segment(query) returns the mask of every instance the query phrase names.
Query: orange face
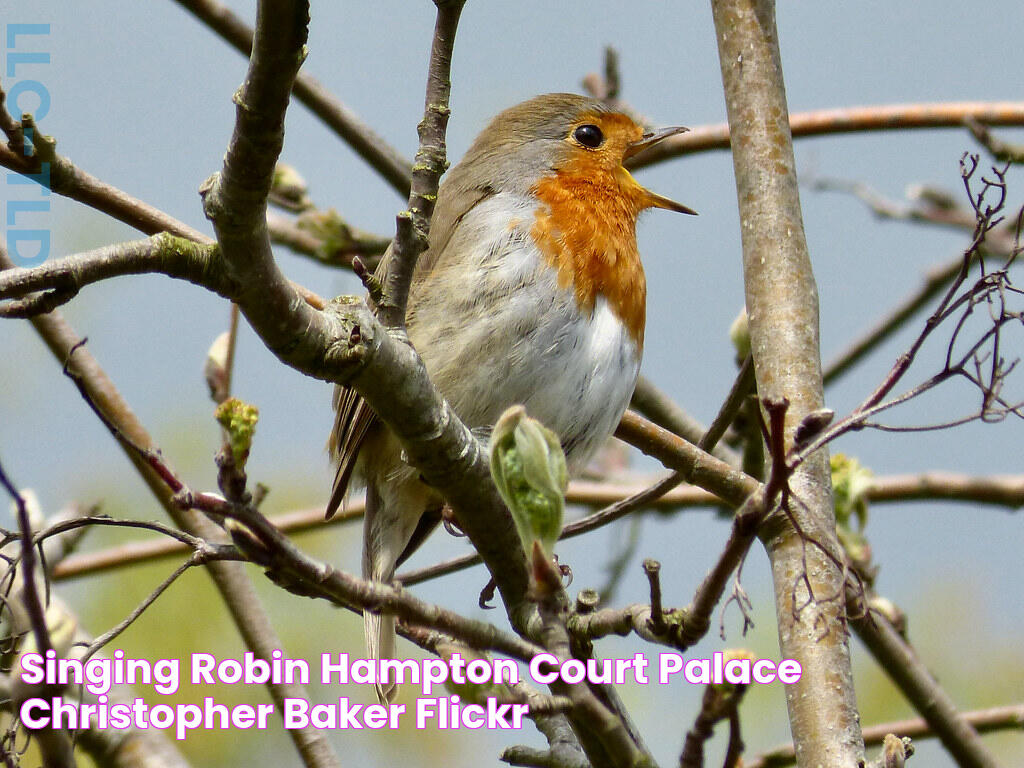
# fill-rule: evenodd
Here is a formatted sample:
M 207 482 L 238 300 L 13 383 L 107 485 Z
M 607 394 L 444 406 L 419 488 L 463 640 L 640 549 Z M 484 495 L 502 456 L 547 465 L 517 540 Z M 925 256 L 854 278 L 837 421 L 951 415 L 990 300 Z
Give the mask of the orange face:
M 558 272 L 561 287 L 573 286 L 578 304 L 583 311 L 592 313 L 598 295 L 604 296 L 639 346 L 643 344 L 646 288 L 643 270 L 637 249 L 635 229 L 638 214 L 648 207 L 684 208 L 648 191 L 637 182 L 623 165 L 623 160 L 644 138 L 643 129 L 625 114 L 587 110 L 571 127 L 564 140 L 567 146 L 565 160 L 559 164 L 554 174 L 541 178 L 532 190 L 543 204 L 538 210 L 531 233 L 543 254 Z

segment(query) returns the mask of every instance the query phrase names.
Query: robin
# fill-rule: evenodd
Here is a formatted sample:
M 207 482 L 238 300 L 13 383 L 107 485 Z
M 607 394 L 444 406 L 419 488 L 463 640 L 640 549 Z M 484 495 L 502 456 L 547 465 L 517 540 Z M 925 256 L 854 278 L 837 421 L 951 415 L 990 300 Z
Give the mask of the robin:
M 639 212 L 651 207 L 691 214 L 695 211 L 643 188 L 624 167 L 624 160 L 685 128 L 670 128 L 647 134 L 631 117 L 596 100 L 572 94 L 548 94 L 518 104 L 495 117 L 441 184 L 426 249 L 417 262 L 407 309 L 407 334 L 436 386 L 466 425 L 483 437 L 506 408 L 517 403 L 560 436 L 570 469 L 582 467 L 614 430 L 630 400 L 638 376 L 644 339 L 646 285 L 634 231 Z M 338 469 L 327 517 L 339 508 L 354 476 L 366 485 L 362 576 L 388 583 L 396 568 L 437 524 L 444 501 L 402 460 L 400 444 L 354 391 L 340 386 L 335 393 L 336 420 L 329 444 Z M 394 616 L 364 613 L 367 652 L 374 658 L 394 657 Z M 394 684 L 376 688 L 383 703 L 394 697 Z M 386 253 L 379 274 L 388 267 Z

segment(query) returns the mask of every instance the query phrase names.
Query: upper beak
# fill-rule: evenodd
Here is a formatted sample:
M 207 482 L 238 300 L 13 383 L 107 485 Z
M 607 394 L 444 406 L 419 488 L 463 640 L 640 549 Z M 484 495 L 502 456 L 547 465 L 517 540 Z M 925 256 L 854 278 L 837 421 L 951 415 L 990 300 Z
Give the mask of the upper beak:
M 681 126 L 674 126 L 646 133 L 638 140 L 627 146 L 624 155 L 625 160 L 637 154 L 669 137 L 688 131 L 688 128 Z M 656 207 L 697 216 L 697 212 L 687 206 L 647 190 L 648 194 L 648 203 L 650 207 Z
M 627 146 L 623 159 L 627 159 L 641 152 L 651 146 L 671 136 L 689 131 L 688 127 L 678 126 L 673 127 L 669 127 L 646 133 L 638 140 Z

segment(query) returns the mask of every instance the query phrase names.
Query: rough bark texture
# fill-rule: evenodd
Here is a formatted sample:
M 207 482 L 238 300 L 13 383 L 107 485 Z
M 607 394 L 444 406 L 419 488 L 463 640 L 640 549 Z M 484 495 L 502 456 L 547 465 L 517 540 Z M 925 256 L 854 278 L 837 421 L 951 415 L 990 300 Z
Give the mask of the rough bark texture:
M 786 445 L 791 445 L 793 431 L 805 415 L 823 404 L 818 332 L 818 296 L 804 236 L 773 6 L 771 0 L 712 0 L 733 152 L 742 235 L 746 301 L 759 396 L 763 398 L 787 398 Z M 777 514 L 761 533 L 772 563 L 782 657 L 799 659 L 804 671 L 800 682 L 785 689 L 799 765 L 853 767 L 864 755 L 854 696 L 841 571 L 811 539 L 838 554 L 827 455 L 823 450 L 798 469 L 789 483 L 793 493 L 792 513 L 805 534 L 801 538 L 787 515 Z

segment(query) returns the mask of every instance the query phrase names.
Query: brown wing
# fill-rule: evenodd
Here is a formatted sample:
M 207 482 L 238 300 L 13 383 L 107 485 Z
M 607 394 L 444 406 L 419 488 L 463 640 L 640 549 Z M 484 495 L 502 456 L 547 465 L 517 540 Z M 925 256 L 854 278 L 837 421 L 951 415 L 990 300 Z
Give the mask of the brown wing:
M 331 497 L 326 510 L 326 518 L 330 519 L 340 507 L 347 492 L 363 442 L 373 426 L 379 422 L 372 410 L 357 392 L 351 388 L 339 386 L 335 388 L 334 405 L 336 416 L 328 447 L 338 466 Z M 466 213 L 494 192 L 488 184 L 476 185 L 459 172 L 460 168 L 455 166 L 439 193 L 439 200 L 429 235 L 430 247 L 418 259 L 413 283 L 423 280 L 441 260 L 446 245 Z M 376 272 L 378 278 L 384 278 L 392 250 L 387 250 Z
M 336 513 L 343 501 L 353 474 L 361 446 L 368 432 L 377 420 L 372 410 L 355 390 L 347 387 L 337 386 L 334 395 L 335 421 L 328 444 L 332 459 L 337 462 L 337 470 L 331 497 L 327 506 L 325 518 L 330 519 Z

